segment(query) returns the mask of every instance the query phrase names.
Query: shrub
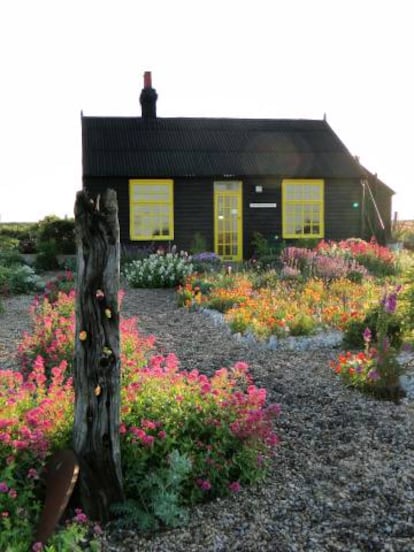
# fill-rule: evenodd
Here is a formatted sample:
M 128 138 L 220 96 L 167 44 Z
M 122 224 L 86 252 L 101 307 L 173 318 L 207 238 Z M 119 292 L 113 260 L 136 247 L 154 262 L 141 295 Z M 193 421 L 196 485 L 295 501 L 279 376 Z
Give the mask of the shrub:
M 133 261 L 138 260 L 142 260 L 157 252 L 158 248 L 153 244 L 146 246 L 141 246 L 130 244 L 121 244 L 121 265 L 122 267 Z
M 135 320 L 129 320 L 121 328 L 121 363 L 122 371 L 121 436 L 122 464 L 127 502 L 118 507 L 120 525 L 138 525 L 141 529 L 180 525 L 187 520 L 187 508 L 196 503 L 238 491 L 240 487 L 259 480 L 265 475 L 278 441 L 272 427 L 280 409 L 278 405 L 266 405 L 266 392 L 253 384 L 247 365 L 239 361 L 230 369 L 220 369 L 210 378 L 195 371 L 178 371 L 178 361 L 174 355 L 155 356 L 145 361 L 154 340 L 138 336 Z M 57 449 L 69 446 L 73 424 L 74 393 L 68 367 L 72 357 L 74 339 L 70 325 L 73 314 L 73 296 L 60 293 L 56 302 L 50 303 L 46 298 L 36 305 L 34 312 L 37 316 L 34 335 L 27 337 L 26 350 L 42 341 L 38 349 L 45 357 L 38 354 L 26 371 L 26 377 L 15 371 L 0 371 L 0 422 L 2 446 L 0 450 L 0 511 L 4 512 L 0 519 L 0 542 L 6 551 L 11 544 L 13 550 L 28 550 L 34 526 L 38 521 L 43 492 L 41 473 L 47 458 Z M 74 520 L 77 525 L 54 536 L 57 549 L 78 550 L 75 546 L 87 531 L 84 514 L 78 513 Z M 64 334 L 73 346 L 61 350 L 61 362 L 48 368 L 49 355 L 55 350 L 56 333 L 50 332 L 44 341 L 40 328 L 57 331 L 64 324 L 63 319 L 68 319 Z
M 191 253 L 194 255 L 204 252 L 207 250 L 207 242 L 205 238 L 200 232 L 196 232 L 193 237 L 190 248 Z
M 148 367 L 128 375 L 123 397 L 122 456 L 125 467 L 125 491 L 131 497 L 135 497 L 136 511 L 135 521 L 145 522 L 146 526 L 157 526 L 163 520 L 161 515 L 156 515 L 150 505 L 157 503 L 161 511 L 169 511 L 174 521 L 180 522 L 181 515 L 172 515 L 179 508 L 178 512 L 185 516 L 182 508 L 201 501 L 225 495 L 243 485 L 247 485 L 262 478 L 277 440 L 272 428 L 272 421 L 279 411 L 278 405 L 265 407 L 266 392 L 252 385 L 246 364 L 239 362 L 231 370 L 221 369 L 211 378 L 196 372 L 179 372 L 177 360 L 174 355 L 153 357 Z M 185 464 L 176 489 L 171 489 L 171 474 L 178 470 L 171 465 L 174 459 Z M 169 492 L 159 494 L 163 488 Z M 149 520 L 148 511 L 153 514 Z
M 225 313 L 225 319 L 233 331 L 239 332 L 248 331 L 263 339 L 271 335 L 285 336 L 292 332 L 296 335 L 311 333 L 317 329 L 335 328 L 342 330 L 350 319 L 363 320 L 366 309 L 378 299 L 380 291 L 372 280 L 366 280 L 361 284 L 356 284 L 346 279 L 339 279 L 328 282 L 312 278 L 305 280 L 297 276 L 290 279 L 275 277 L 274 271 L 221 277 L 216 274 L 208 293 L 203 294 L 200 287 L 196 290 L 191 281 L 179 291 L 180 304 L 190 307 L 199 304 L 212 308 Z M 256 287 L 262 283 L 264 287 Z
M 38 223 L 2 223 L 0 226 L 0 243 L 4 240 L 11 239 L 13 244 L 17 242 L 18 250 L 22 253 L 34 253 L 36 246 L 36 239 L 38 228 Z
M 397 399 L 402 395 L 398 379 L 403 370 L 397 359 L 400 343 L 398 334 L 393 334 L 392 327 L 394 321 L 392 317 L 396 309 L 398 289 L 384 295 L 375 314 L 375 334 L 369 327 L 365 328 L 362 335 L 366 350 L 358 353 L 347 352 L 331 363 L 331 368 L 349 385 L 382 398 Z M 392 345 L 390 335 L 394 335 L 398 345 Z
M 70 270 L 65 270 L 64 272 L 59 274 L 54 278 L 48 281 L 45 286 L 44 291 L 43 297 L 48 299 L 49 303 L 53 303 L 58 300 L 59 292 L 70 293 L 75 287 L 75 280 L 74 273 Z
M 221 258 L 213 252 L 202 251 L 204 252 L 197 253 L 191 256 L 191 261 L 193 265 L 193 270 L 200 273 L 207 272 L 212 272 L 220 269 L 221 265 Z
M 45 297 L 35 299 L 31 306 L 30 313 L 32 318 L 33 328 L 31 333 L 24 333 L 22 340 L 18 347 L 18 357 L 22 366 L 22 370 L 24 374 L 29 372 L 34 361 L 40 356 L 44 359 L 45 372 L 49 379 L 53 367 L 65 360 L 67 369 L 67 377 L 71 374 L 73 365 L 75 330 L 75 290 L 66 293 L 59 291 L 56 299 L 53 294 L 49 297 L 47 293 Z M 128 364 L 132 363 L 137 366 L 142 364 L 152 346 L 153 338 L 142 338 L 135 327 L 136 320 L 121 318 L 120 324 L 121 334 L 121 362 Z
M 38 251 L 34 264 L 35 268 L 42 271 L 50 271 L 55 270 L 59 268 L 59 264 L 57 256 L 58 254 L 58 250 L 56 242 L 52 240 L 48 242 L 39 242 L 37 247 Z
M 300 276 L 307 278 L 314 277 L 329 281 L 346 278 L 356 282 L 361 282 L 364 278 L 368 277 L 368 270 L 361 264 L 354 259 L 338 252 L 334 247 L 330 249 L 325 249 L 321 246 L 315 250 L 293 247 L 289 247 L 283 250 L 281 257 L 283 265 L 281 272 L 281 278 L 297 278 Z
M 76 253 L 75 234 L 75 223 L 74 219 L 60 219 L 54 216 L 48 216 L 39 222 L 39 227 L 37 235 L 37 242 L 38 250 L 40 251 L 44 250 L 46 244 L 53 243 L 56 249 L 56 254 L 72 254 Z
M 374 240 L 367 242 L 361 239 L 351 238 L 338 242 L 331 242 L 321 241 L 316 248 L 317 253 L 334 257 L 340 257 L 356 261 L 363 266 L 373 275 L 379 277 L 387 276 L 397 274 L 399 270 L 396 257 L 391 250 L 386 247 L 380 245 Z
M 43 289 L 44 284 L 40 277 L 35 272 L 32 268 L 26 265 L 13 265 L 9 267 L 0 266 L 0 294 L 6 295 L 7 294 L 22 294 Z
M 15 238 L 5 235 L 7 236 L 3 235 L 0 234 L 0 253 L 12 251 L 17 251 L 18 249 L 19 244 L 19 240 Z
M 64 362 L 53 369 L 51 381 L 47 385 L 44 370 L 43 361 L 39 356 L 25 382 L 19 372 L 0 369 L 0 427 L 1 431 L 0 468 L 0 549 L 5 551 L 24 552 L 32 549 L 30 545 L 35 527 L 38 522 L 44 498 L 43 472 L 47 457 L 59 448 L 70 446 L 73 421 L 73 391 L 71 379 L 64 382 L 66 367 Z M 88 532 L 88 526 L 80 518 L 75 516 L 63 531 L 52 536 L 48 544 L 51 550 L 82 550 L 78 546 L 85 538 Z
M 371 333 L 372 340 L 376 342 L 378 338 L 378 327 L 381 326 L 382 331 L 389 341 L 391 347 L 398 349 L 402 344 L 402 328 L 403 322 L 401 316 L 394 311 L 384 310 L 384 302 L 389 295 L 385 295 L 380 304 L 373 307 L 368 310 L 363 319 L 351 319 L 346 325 L 344 331 L 343 343 L 345 347 L 356 349 L 364 347 L 364 343 L 363 332 L 367 327 Z M 393 293 L 389 296 L 393 297 Z
M 168 253 L 164 254 L 160 253 L 152 254 L 148 257 L 141 260 L 137 260 L 127 264 L 123 269 L 123 273 L 128 283 L 133 287 L 153 288 L 174 287 L 185 282 L 185 278 L 193 272 L 193 267 L 189 259 L 187 254 L 182 252 L 181 254 L 173 253 Z
M 9 250 L 0 250 L 0 266 L 7 267 L 12 267 L 16 265 L 21 265 L 25 264 L 24 259 L 21 254 L 17 251 L 13 249 Z

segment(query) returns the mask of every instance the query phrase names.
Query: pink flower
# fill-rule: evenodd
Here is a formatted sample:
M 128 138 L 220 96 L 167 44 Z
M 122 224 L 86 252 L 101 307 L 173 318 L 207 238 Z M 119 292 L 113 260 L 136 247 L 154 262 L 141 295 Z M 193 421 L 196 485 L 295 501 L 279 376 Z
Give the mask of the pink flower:
M 211 391 L 211 387 L 210 383 L 203 383 L 201 387 L 201 392 L 203 395 L 207 394 Z
M 241 488 L 240 482 L 236 481 L 229 484 L 228 487 L 230 491 L 236 493 L 240 492 Z
M 146 435 L 141 439 L 143 444 L 146 446 L 150 446 L 154 443 L 155 439 L 155 437 L 151 435 Z
M 27 475 L 28 479 L 38 480 L 39 479 L 39 475 L 36 469 L 32 468 L 31 467 L 28 471 Z
M 234 368 L 235 371 L 240 373 L 244 373 L 244 374 L 248 372 L 248 364 L 244 362 L 240 361 L 239 361 L 235 363 Z
M 103 530 L 101 526 L 99 524 L 95 524 L 93 528 L 93 532 L 95 536 L 99 536 L 103 534 Z
M 10 489 L 8 493 L 8 496 L 13 499 L 15 499 L 17 497 L 17 493 L 15 489 Z
M 75 515 L 73 519 L 74 522 L 82 524 L 88 522 L 88 518 L 86 514 L 80 509 L 75 509 Z
M 158 432 L 158 437 L 162 440 L 166 438 L 166 432 L 162 430 Z
M 212 486 L 209 480 L 199 478 L 197 481 L 196 481 L 201 490 L 205 491 L 209 491 L 212 487 Z
M 33 544 L 32 548 L 32 552 L 41 552 L 43 550 L 43 546 L 42 542 L 37 542 Z
M 143 420 L 141 424 L 141 426 L 145 429 L 149 430 L 153 430 L 156 429 L 156 424 L 151 420 Z
M 10 490 L 9 489 L 8 485 L 4 482 L 0 482 L 0 493 L 6 493 Z

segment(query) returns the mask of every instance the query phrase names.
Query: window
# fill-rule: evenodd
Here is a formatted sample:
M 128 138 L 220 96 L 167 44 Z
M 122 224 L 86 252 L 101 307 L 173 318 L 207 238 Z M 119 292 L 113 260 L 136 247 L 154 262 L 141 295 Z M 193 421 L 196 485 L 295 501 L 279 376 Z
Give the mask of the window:
M 282 195 L 283 217 L 282 225 L 284 238 L 320 238 L 324 237 L 324 181 L 313 179 L 300 180 L 287 179 L 282 181 Z
M 131 240 L 170 240 L 174 239 L 173 202 L 173 180 L 129 180 L 129 186 L 130 208 L 130 236 Z

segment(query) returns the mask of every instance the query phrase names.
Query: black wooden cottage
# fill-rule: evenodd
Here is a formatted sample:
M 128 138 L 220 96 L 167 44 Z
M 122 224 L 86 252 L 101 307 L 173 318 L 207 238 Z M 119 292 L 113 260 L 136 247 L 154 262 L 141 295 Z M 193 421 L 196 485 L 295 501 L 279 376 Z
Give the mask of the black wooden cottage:
M 336 240 L 352 237 L 368 239 L 374 235 L 382 243 L 390 234 L 392 190 L 362 166 L 350 153 L 325 120 L 193 118 L 157 118 L 156 113 L 157 92 L 152 88 L 150 72 L 144 74 L 144 86 L 140 97 L 142 117 L 82 117 L 83 169 L 83 186 L 93 198 L 107 188 L 116 189 L 119 205 L 121 240 L 123 244 L 176 244 L 179 249 L 189 250 L 196 233 L 204 238 L 208 250 L 214 251 L 226 260 L 240 260 L 251 255 L 253 233 L 258 232 L 268 239 L 278 237 L 287 241 L 303 238 L 322 238 Z

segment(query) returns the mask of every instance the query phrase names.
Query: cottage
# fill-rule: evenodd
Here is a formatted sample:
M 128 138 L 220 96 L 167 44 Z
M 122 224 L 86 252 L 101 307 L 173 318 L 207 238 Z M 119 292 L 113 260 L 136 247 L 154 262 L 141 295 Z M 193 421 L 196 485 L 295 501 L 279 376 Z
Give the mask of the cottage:
M 179 249 L 189 250 L 196 234 L 203 236 L 208 250 L 214 251 L 225 260 L 237 261 L 251 256 L 253 235 L 256 231 L 271 240 L 276 236 L 287 241 L 310 238 L 339 240 L 350 237 L 369 238 L 374 235 L 382 243 L 390 234 L 392 190 L 362 166 L 350 153 L 325 120 L 194 118 L 160 118 L 156 116 L 157 93 L 152 86 L 151 73 L 146 72 L 140 99 L 142 113 L 140 117 L 82 117 L 83 185 L 93 198 L 107 188 L 115 189 L 118 196 L 121 240 L 122 244 L 176 244 Z

